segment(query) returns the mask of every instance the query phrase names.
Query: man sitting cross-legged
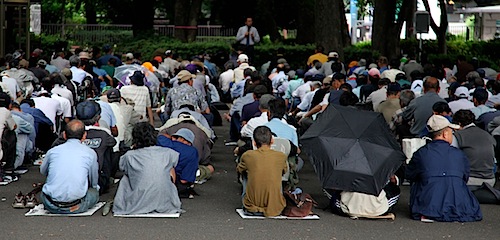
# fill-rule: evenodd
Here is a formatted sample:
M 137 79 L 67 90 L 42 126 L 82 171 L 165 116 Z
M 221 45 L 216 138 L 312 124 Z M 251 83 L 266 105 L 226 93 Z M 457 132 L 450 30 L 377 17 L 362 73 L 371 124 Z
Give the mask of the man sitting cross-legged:
M 169 148 L 179 153 L 179 163 L 175 166 L 176 178 L 176 185 L 179 193 L 179 197 L 184 198 L 193 198 L 193 185 L 195 181 L 198 168 L 198 152 L 195 147 L 191 146 L 195 138 L 195 134 L 190 130 L 186 128 L 181 128 L 176 133 L 171 136 L 166 133 L 158 136 L 157 146 L 160 146 Z
M 73 214 L 85 212 L 99 201 L 98 170 L 97 154 L 90 148 L 81 143 L 86 139 L 85 125 L 80 120 L 73 120 L 67 124 L 63 136 L 66 142 L 49 150 L 46 155 L 40 170 L 42 174 L 47 176 L 46 182 L 42 189 L 41 198 L 45 208 L 52 213 L 63 214 Z
M 246 180 L 243 181 L 243 206 L 246 213 L 256 215 L 263 215 L 267 217 L 279 216 L 285 206 L 285 200 L 282 194 L 282 185 L 281 187 L 282 176 L 287 170 L 287 156 L 281 152 L 275 151 L 270 148 L 273 143 L 273 139 L 271 131 L 268 127 L 261 126 L 256 128 L 253 134 L 253 143 L 258 149 L 245 152 L 242 156 L 240 162 L 237 167 L 237 171 L 242 174 L 247 173 Z

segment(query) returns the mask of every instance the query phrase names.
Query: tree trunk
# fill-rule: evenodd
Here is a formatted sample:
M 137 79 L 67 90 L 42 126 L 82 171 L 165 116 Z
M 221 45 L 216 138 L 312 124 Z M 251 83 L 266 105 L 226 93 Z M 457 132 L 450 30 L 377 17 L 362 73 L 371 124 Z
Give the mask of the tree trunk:
M 347 25 L 344 12 L 344 5 L 343 0 L 315 0 L 315 18 L 314 22 L 315 36 L 316 43 L 322 46 L 328 51 L 337 51 L 341 57 L 343 57 L 343 48 L 351 43 L 348 34 Z
M 396 21 L 396 0 L 374 0 L 374 11 L 372 31 L 372 49 L 379 52 L 382 55 L 390 59 L 397 58 L 400 56 L 400 36 L 403 23 L 407 20 L 407 24 L 413 24 L 408 21 L 410 15 L 415 13 L 403 10 L 410 8 L 414 0 L 403 0 L 401 8 L 402 9 Z
M 154 18 L 154 0 L 133 0 L 134 11 L 141 14 L 132 17 L 133 24 L 132 25 L 133 31 L 133 35 L 136 37 L 141 35 L 145 35 L 152 34 L 153 30 Z
M 274 4 L 274 0 L 257 0 L 257 12 L 254 21 L 257 22 L 256 27 L 262 31 L 261 33 L 259 30 L 259 35 L 264 36 L 269 33 L 270 41 L 275 42 L 282 39 L 279 33 L 277 25 L 272 12 Z
M 198 17 L 201 11 L 202 0 L 176 0 L 175 5 L 175 9 L 174 22 L 175 26 L 174 37 L 179 40 L 183 42 L 190 42 L 195 41 L 197 33 L 197 23 Z
M 85 2 L 85 11 L 86 23 L 89 24 L 97 24 L 96 8 L 96 4 L 95 1 L 91 0 Z
M 416 38 L 416 34 L 414 30 L 414 18 L 417 7 L 417 0 L 411 0 L 409 4 L 407 5 L 410 6 L 406 9 L 401 9 L 407 12 L 405 13 L 406 17 L 406 27 L 405 35 L 406 39 L 409 39 Z
M 297 20 L 297 34 L 296 39 L 297 43 L 302 44 L 310 43 L 315 42 L 315 27 L 314 20 L 315 22 L 314 15 L 314 0 L 298 0 L 295 2 L 299 5 L 297 14 L 296 12 Z
M 447 54 L 446 34 L 448 26 L 448 21 L 446 8 L 446 4 L 444 0 L 438 0 L 438 2 L 440 9 L 441 16 L 440 17 L 440 26 L 438 26 L 432 17 L 431 15 L 430 20 L 430 25 L 432 29 L 435 33 L 437 38 L 438 44 L 438 53 L 443 54 Z M 430 7 L 428 1 L 429 0 L 425 0 L 423 1 L 426 11 L 430 12 Z
M 189 17 L 187 21 L 188 25 L 188 26 L 193 27 L 186 30 L 186 37 L 188 42 L 192 42 L 196 40 L 198 20 L 199 15 L 201 12 L 202 0 L 192 0 L 190 6 L 189 13 Z

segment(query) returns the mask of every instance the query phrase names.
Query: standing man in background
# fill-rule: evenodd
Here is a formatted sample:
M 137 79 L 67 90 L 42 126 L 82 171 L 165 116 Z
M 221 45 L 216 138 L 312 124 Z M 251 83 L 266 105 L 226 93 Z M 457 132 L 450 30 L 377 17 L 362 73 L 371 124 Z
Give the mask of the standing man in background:
M 249 56 L 250 60 L 253 60 L 254 56 L 254 44 L 260 42 L 260 37 L 258 32 L 256 28 L 252 26 L 253 22 L 253 18 L 249 17 L 246 18 L 245 26 L 240 27 L 238 31 L 236 36 L 236 40 L 245 50 L 244 52 Z

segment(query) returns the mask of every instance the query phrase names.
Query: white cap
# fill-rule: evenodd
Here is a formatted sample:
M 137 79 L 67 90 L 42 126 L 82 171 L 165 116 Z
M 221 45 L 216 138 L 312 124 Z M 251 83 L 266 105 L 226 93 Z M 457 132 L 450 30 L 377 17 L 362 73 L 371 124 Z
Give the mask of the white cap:
M 458 87 L 455 92 L 454 94 L 456 97 L 463 98 L 469 98 L 470 96 L 468 88 L 464 87 Z
M 338 59 L 339 55 L 337 52 L 330 52 L 328 56 L 328 58 L 332 58 L 337 57 Z
M 241 63 L 248 62 L 248 56 L 245 54 L 241 54 L 238 56 L 238 60 L 237 61 Z
M 131 59 L 129 60 L 134 59 L 134 57 L 133 53 L 127 53 L 126 55 L 126 59 Z
M 444 117 L 440 115 L 434 115 L 430 117 L 427 123 L 427 127 L 430 133 L 431 132 L 436 132 L 441 130 L 447 127 L 449 127 L 453 129 L 459 129 L 460 127 L 459 125 L 453 124 L 449 122 L 449 120 Z

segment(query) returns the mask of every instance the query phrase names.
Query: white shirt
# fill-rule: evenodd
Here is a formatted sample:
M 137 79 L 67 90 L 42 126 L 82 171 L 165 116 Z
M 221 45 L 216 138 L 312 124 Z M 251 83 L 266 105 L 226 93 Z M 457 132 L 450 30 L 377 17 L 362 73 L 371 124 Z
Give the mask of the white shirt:
M 42 96 L 40 97 L 33 98 L 33 99 L 35 103 L 35 107 L 41 110 L 46 116 L 46 117 L 50 119 L 54 125 L 55 127 L 56 125 L 56 116 L 61 115 L 62 115 L 63 111 L 61 107 L 61 105 L 59 101 L 55 99 Z M 56 130 L 56 128 L 53 129 Z
M 65 118 L 71 118 L 72 116 L 72 111 L 71 104 L 69 100 L 56 94 L 52 94 L 51 97 L 59 102 L 62 110 L 62 116 Z
M 73 99 L 73 95 L 71 91 L 66 88 L 66 86 L 61 86 L 58 84 L 57 83 L 51 91 L 54 95 L 54 93 L 60 95 L 58 96 L 64 97 L 64 98 L 69 100 L 72 107 L 74 104 Z
M 313 90 L 315 91 L 309 92 L 305 95 L 303 100 L 301 102 L 297 107 L 303 111 L 309 111 L 310 109 L 312 100 L 315 94 L 318 90 L 318 89 Z
M 120 142 L 124 140 L 125 133 L 126 131 L 126 127 L 124 117 L 120 108 L 119 103 L 113 102 L 115 103 L 109 103 L 114 114 L 116 119 L 116 126 L 118 130 L 118 135 L 115 139 L 117 143 L 113 148 L 114 153 L 115 152 L 119 152 L 119 148 Z
M 267 112 L 263 112 L 259 117 L 255 117 L 249 120 L 246 125 L 243 126 L 240 132 L 243 138 L 244 137 L 248 137 L 252 138 L 253 136 L 253 132 L 257 127 L 265 125 L 267 122 L 268 124 L 268 117 Z
M 366 101 L 367 102 L 372 102 L 373 106 L 373 110 L 376 111 L 377 108 L 378 110 L 378 105 L 387 98 L 387 91 L 386 86 L 383 87 L 371 93 L 368 97 Z
M 72 80 L 80 84 L 81 84 L 84 79 L 87 75 L 87 73 L 85 71 L 74 66 L 70 68 L 70 69 L 72 73 Z
M 220 74 L 219 79 L 219 83 L 223 92 L 227 92 L 228 91 L 230 87 L 230 83 L 233 81 L 234 75 L 234 70 L 230 69 Z
M 460 110 L 469 110 L 475 107 L 473 103 L 467 99 L 466 98 L 462 98 L 454 101 L 449 102 L 448 104 L 453 114 Z
M 14 78 L 7 77 L 3 76 L 5 77 L 2 77 L 2 81 L 8 89 L 9 95 L 13 100 L 17 99 L 17 92 L 20 92 L 21 90 L 17 82 Z
M 310 83 L 312 82 L 307 82 L 297 88 L 292 94 L 293 97 L 299 97 L 301 100 L 302 101 L 307 93 L 309 93 L 311 90 Z
M 234 69 L 234 76 L 233 81 L 236 83 L 240 82 L 241 80 L 245 79 L 244 74 L 243 74 L 245 69 L 249 68 L 253 70 L 251 71 L 255 71 L 256 70 L 255 67 L 251 66 L 247 63 L 241 63 L 238 68 Z

